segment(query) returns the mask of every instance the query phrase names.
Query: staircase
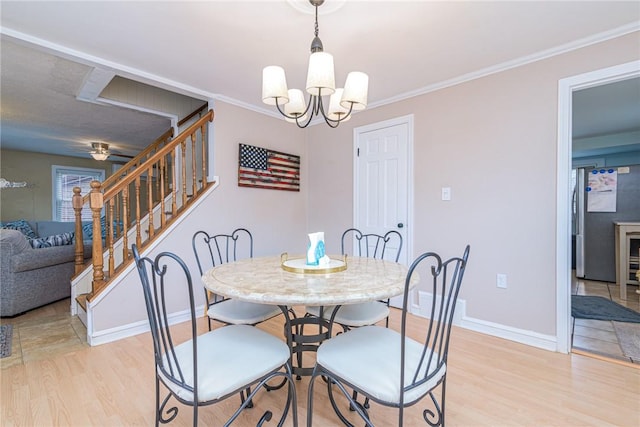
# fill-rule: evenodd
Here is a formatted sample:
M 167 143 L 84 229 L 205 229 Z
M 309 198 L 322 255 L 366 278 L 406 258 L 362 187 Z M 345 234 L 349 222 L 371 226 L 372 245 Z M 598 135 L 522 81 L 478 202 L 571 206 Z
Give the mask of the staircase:
M 114 307 L 114 301 L 103 302 L 114 298 L 118 307 L 118 298 L 124 299 L 123 305 L 137 298 L 122 293 L 123 283 L 139 281 L 130 248 L 135 243 L 143 254 L 161 243 L 168 233 L 187 217 L 204 197 L 217 186 L 216 182 L 207 182 L 208 125 L 213 119 L 213 110 L 206 111 L 202 108 L 183 120 L 183 123 L 194 115 L 201 116 L 172 139 L 173 131 L 169 130 L 104 182 L 92 181 L 90 193 L 81 196 L 79 187 L 74 188 L 73 204 L 76 218 L 76 273 L 71 282 L 72 296 L 71 313 L 78 316 L 87 328 L 87 340 L 91 346 L 134 334 L 142 325 L 137 321 L 127 323 L 126 315 L 109 313 L 104 307 Z M 91 209 L 92 259 L 85 266 L 82 254 L 84 250 L 84 234 L 88 229 L 83 229 L 81 218 L 83 209 Z M 114 322 L 112 317 L 120 317 L 124 322 Z M 142 314 L 145 305 L 139 305 Z

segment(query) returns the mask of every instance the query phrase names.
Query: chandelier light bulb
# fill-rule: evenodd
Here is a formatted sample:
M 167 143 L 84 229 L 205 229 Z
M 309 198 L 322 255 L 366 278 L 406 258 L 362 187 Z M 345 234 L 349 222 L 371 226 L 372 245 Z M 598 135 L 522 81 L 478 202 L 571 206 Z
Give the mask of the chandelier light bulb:
M 327 95 L 332 95 L 335 91 L 335 82 L 333 57 L 331 54 L 324 52 L 315 52 L 310 55 L 307 78 L 306 89 L 308 93 L 314 96 Z
M 343 97 L 343 88 L 336 89 L 334 94 L 332 94 L 330 98 L 328 114 L 327 115 L 329 119 L 339 121 L 347 121 L 350 117 L 349 111 L 349 107 L 345 107 L 341 104 L 341 100 Z
M 285 72 L 283 68 L 278 66 L 268 66 L 263 69 L 263 77 L 262 98 L 263 102 L 269 105 L 286 104 L 289 100 L 287 93 L 287 88 Z
M 368 89 L 368 75 L 362 72 L 356 72 L 350 72 L 347 77 L 345 84 L 344 91 L 342 96 L 341 105 L 346 108 L 350 108 L 352 104 L 354 110 L 362 110 L 367 107 Z

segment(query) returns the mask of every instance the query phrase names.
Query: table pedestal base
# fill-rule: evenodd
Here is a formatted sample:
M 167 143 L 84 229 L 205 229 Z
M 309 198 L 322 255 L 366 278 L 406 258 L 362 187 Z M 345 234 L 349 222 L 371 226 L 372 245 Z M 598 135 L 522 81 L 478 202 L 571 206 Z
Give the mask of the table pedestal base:
M 322 342 L 331 337 L 331 322 L 321 317 L 309 316 L 291 318 L 288 310 L 283 309 L 286 321 L 284 327 L 284 333 L 291 352 L 291 362 L 292 372 L 298 380 L 303 376 L 311 376 L 315 366 L 303 366 L 303 355 L 308 352 L 315 353 Z

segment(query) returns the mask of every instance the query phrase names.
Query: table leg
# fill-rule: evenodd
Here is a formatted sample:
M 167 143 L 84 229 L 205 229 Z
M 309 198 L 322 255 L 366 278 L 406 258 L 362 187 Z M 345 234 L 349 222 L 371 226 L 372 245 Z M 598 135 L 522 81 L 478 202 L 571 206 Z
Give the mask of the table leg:
M 279 306 L 285 315 L 284 334 L 291 352 L 290 361 L 292 372 L 298 380 L 303 376 L 309 376 L 313 373 L 314 366 L 303 366 L 303 355 L 308 352 L 316 352 L 320 344 L 331 336 L 331 323 L 327 320 L 323 318 L 323 311 L 321 307 L 320 317 L 311 316 L 297 317 L 292 318 L 288 309 L 286 306 Z M 305 335 L 305 325 L 317 325 L 317 332 Z M 310 329 L 315 331 L 315 327 Z

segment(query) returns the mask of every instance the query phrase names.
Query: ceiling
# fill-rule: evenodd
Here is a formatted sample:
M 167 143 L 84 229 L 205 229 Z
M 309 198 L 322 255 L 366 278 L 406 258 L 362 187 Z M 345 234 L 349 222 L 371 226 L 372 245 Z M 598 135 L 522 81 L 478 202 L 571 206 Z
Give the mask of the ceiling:
M 261 102 L 261 71 L 267 65 L 283 65 L 290 88 L 304 85 L 314 19 L 305 0 L 129 2 L 123 1 L 45 2 L 1 1 L 1 147 L 60 154 L 87 156 L 91 141 L 106 141 L 122 153 L 133 154 L 168 129 L 168 118 L 144 112 L 76 99 L 90 81 L 92 69 L 110 73 L 202 100 L 216 99 L 275 116 L 274 109 Z M 584 1 L 361 1 L 328 0 L 319 10 L 319 33 L 326 51 L 334 55 L 337 85 L 341 86 L 349 71 L 356 70 L 370 74 L 369 104 L 371 108 L 546 57 L 597 41 L 640 29 L 640 2 Z M 574 120 L 576 137 L 640 129 L 640 91 L 636 85 L 615 91 L 615 96 L 603 89 L 594 96 L 583 96 L 585 105 L 577 108 L 590 120 Z M 627 113 L 620 113 L 623 104 Z

